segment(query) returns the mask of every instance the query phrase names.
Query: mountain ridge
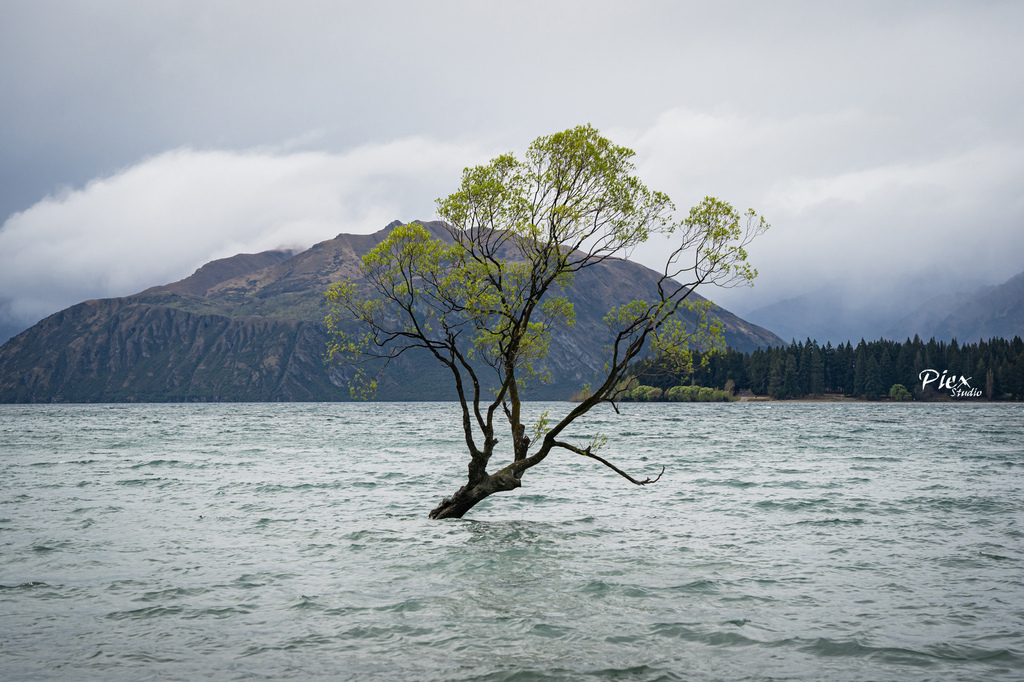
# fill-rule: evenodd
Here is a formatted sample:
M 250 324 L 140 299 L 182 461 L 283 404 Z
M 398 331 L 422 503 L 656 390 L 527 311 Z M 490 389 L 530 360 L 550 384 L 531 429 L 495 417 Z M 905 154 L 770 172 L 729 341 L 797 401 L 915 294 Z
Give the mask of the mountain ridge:
M 797 340 L 810 339 L 838 344 L 863 338 L 899 340 L 918 336 L 924 339 L 974 341 L 996 337 L 1011 339 L 1015 336 L 1024 337 L 1024 271 L 996 285 L 979 286 L 965 291 L 942 290 L 945 284 L 921 281 L 893 291 L 876 292 L 867 295 L 825 287 L 746 311 L 743 316 L 751 322 L 771 329 L 784 338 Z
M 179 282 L 152 287 L 131 296 L 85 301 L 48 317 L 0 347 L 0 402 L 45 402 L 346 400 L 352 371 L 323 362 L 327 339 L 324 292 L 331 283 L 359 275 L 359 259 L 400 223 L 396 221 L 372 235 L 341 234 L 301 252 L 270 251 L 214 260 Z M 568 294 L 577 311 L 577 326 L 554 333 L 547 363 L 556 381 L 530 394 L 535 399 L 565 398 L 603 368 L 604 313 L 613 305 L 647 297 L 656 285 L 657 273 L 630 261 L 610 260 L 581 272 Z M 438 363 L 414 353 L 400 358 L 381 380 L 377 398 L 394 400 L 453 399 L 454 389 Z M 712 313 L 722 321 L 727 344 L 746 349 L 783 343 L 782 339 L 715 306 Z M 448 237 L 443 223 L 422 223 L 435 237 Z
M 142 293 L 157 291 L 166 291 L 178 293 L 187 293 L 201 296 L 220 283 L 269 266 L 294 256 L 295 252 L 291 250 L 270 250 L 252 254 L 244 253 L 212 261 L 200 267 L 190 276 L 171 284 L 154 286 Z
M 1024 337 L 1024 271 L 997 285 L 984 287 L 969 293 L 961 293 L 932 299 L 896 323 L 891 330 L 896 335 L 912 337 L 915 333 L 924 338 L 935 338 L 948 341 L 955 338 L 961 341 L 971 342 L 996 337 L 1009 339 L 1018 336 Z

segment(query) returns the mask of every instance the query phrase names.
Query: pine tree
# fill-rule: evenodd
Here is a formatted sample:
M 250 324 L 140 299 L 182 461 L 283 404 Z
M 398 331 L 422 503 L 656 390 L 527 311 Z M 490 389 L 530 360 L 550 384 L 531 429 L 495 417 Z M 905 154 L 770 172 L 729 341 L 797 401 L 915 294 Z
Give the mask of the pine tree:
M 784 386 L 783 391 L 786 398 L 800 397 L 798 366 L 795 354 L 789 353 L 786 358 L 784 382 Z
M 855 359 L 854 375 L 852 389 L 852 395 L 857 396 L 862 396 L 865 392 L 866 371 L 867 356 L 866 345 L 863 338 L 857 348 Z
M 833 365 L 834 363 L 835 350 L 832 346 L 829 340 L 821 350 L 820 356 L 823 367 L 823 381 L 824 387 L 831 390 L 835 390 L 834 369 Z
M 770 376 L 768 389 L 768 393 L 772 398 L 779 399 L 784 397 L 785 364 L 782 352 L 773 353 L 771 363 Z
M 843 369 L 844 373 L 843 382 L 843 390 L 845 394 L 852 395 L 853 391 L 855 375 L 855 367 L 854 369 L 855 357 L 853 348 L 849 340 L 846 342 L 843 360 Z
M 913 366 L 912 343 L 909 337 L 905 343 L 901 344 L 897 356 L 895 367 L 896 382 L 908 386 L 914 383 L 913 379 L 915 375 Z
M 893 364 L 891 360 L 890 355 L 887 349 L 883 348 L 881 350 L 879 363 L 880 379 L 881 386 L 884 390 L 896 383 L 901 383 L 896 379 Z
M 864 392 L 867 398 L 872 400 L 881 397 L 884 391 L 879 363 L 873 356 L 869 356 L 866 362 Z
M 811 362 L 811 341 L 809 337 L 799 350 L 799 361 L 797 373 L 798 377 L 798 389 L 797 394 L 802 396 L 812 393 L 810 376 Z
M 810 384 L 809 391 L 811 394 L 818 395 L 824 393 L 825 380 L 824 365 L 821 351 L 815 342 L 811 350 L 810 365 Z

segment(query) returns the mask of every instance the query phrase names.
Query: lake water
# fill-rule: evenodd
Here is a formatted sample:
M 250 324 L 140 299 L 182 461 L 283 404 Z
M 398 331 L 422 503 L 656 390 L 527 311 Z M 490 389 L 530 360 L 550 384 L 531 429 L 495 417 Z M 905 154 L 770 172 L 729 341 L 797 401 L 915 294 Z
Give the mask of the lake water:
M 658 484 L 639 489 L 591 460 L 560 452 L 527 474 L 522 490 L 492 497 L 463 520 L 433 522 L 425 514 L 460 485 L 466 466 L 454 404 L 277 404 L 0 406 L 0 679 L 224 679 L 611 680 L 1024 680 L 1024 404 L 623 404 L 621 417 L 603 409 L 574 430 L 581 436 L 597 429 L 611 437 L 605 455 L 637 477 L 668 470 Z M 565 403 L 531 404 L 533 412 L 566 410 Z

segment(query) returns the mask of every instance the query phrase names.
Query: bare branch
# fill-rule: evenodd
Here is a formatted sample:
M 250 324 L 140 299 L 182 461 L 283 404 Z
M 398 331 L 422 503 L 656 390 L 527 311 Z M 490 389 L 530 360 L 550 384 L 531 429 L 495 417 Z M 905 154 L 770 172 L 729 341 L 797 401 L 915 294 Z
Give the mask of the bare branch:
M 656 478 L 652 479 L 648 477 L 641 481 L 634 478 L 603 458 L 593 453 L 589 447 L 582 449 L 567 443 L 555 441 L 553 445 L 593 459 L 603 464 L 634 484 L 641 486 L 657 482 L 661 477 L 666 469 L 664 465 L 661 471 Z

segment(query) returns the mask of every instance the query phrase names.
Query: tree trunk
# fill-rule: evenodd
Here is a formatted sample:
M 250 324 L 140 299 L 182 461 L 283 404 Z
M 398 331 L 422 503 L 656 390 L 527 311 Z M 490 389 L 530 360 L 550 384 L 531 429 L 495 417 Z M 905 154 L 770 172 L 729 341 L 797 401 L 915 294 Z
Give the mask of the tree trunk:
M 432 519 L 460 518 L 479 502 L 494 493 L 511 490 L 521 487 L 522 483 L 512 472 L 511 467 L 507 467 L 488 476 L 475 485 L 468 484 L 460 488 L 452 497 L 444 499 L 428 516 Z

